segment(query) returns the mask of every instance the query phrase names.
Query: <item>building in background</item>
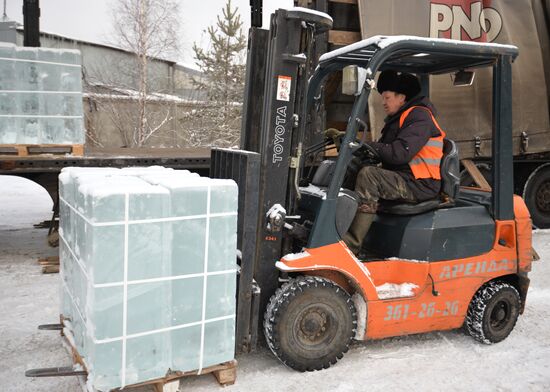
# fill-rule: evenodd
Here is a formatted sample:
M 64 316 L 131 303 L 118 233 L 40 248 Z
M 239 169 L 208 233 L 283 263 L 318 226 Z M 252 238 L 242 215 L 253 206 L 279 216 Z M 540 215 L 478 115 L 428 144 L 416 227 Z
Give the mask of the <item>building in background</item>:
M 138 98 L 138 80 L 134 71 L 135 57 L 134 53 L 112 46 L 79 40 L 53 33 L 40 32 L 40 42 L 42 47 L 80 50 L 82 58 L 83 98 L 86 133 L 88 146 L 108 147 L 125 147 L 131 144 L 120 127 L 124 124 L 124 116 L 131 116 L 130 109 L 132 101 Z M 208 104 L 205 92 L 194 88 L 193 79 L 201 78 L 201 72 L 176 62 L 152 57 L 149 63 L 149 73 L 148 82 L 149 86 L 148 107 L 152 117 L 156 116 L 156 122 L 162 125 L 148 141 L 147 147 L 196 147 L 193 136 L 204 129 L 208 128 L 207 119 L 193 116 L 196 110 Z M 24 32 L 22 25 L 12 21 L 1 21 L 0 26 L 0 41 L 13 43 L 19 46 L 23 45 Z

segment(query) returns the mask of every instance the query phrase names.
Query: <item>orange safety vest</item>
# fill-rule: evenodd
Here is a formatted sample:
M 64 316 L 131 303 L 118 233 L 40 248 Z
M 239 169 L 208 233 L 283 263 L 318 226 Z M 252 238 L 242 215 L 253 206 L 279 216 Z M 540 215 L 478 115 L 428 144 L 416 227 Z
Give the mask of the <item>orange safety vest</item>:
M 443 154 L 443 141 L 446 135 L 437 122 L 430 109 L 422 106 L 412 106 L 401 114 L 399 123 L 399 127 L 401 128 L 406 118 L 413 109 L 420 108 L 428 111 L 436 128 L 440 131 L 441 135 L 436 137 L 431 137 L 421 150 L 417 153 L 409 163 L 412 172 L 416 179 L 429 178 L 441 180 L 440 165 Z

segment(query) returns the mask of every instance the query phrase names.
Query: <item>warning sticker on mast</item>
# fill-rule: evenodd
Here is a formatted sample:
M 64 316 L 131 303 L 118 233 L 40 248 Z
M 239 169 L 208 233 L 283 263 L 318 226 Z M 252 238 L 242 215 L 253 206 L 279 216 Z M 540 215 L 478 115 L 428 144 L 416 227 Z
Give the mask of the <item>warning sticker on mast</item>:
M 280 101 L 287 101 L 287 103 L 290 99 L 291 86 L 292 78 L 288 76 L 284 76 L 280 75 L 278 77 L 277 97 L 276 99 Z

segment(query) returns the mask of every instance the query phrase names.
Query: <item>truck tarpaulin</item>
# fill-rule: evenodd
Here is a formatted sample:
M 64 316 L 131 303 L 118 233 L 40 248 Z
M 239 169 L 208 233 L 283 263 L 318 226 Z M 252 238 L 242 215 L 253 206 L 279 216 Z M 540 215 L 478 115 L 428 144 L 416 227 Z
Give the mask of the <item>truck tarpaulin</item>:
M 547 151 L 550 147 L 549 95 L 550 87 L 550 76 L 544 72 L 550 69 L 549 36 L 550 0 L 433 0 L 429 1 L 391 0 L 384 1 L 370 0 L 359 0 L 360 19 L 363 39 L 375 35 L 413 35 L 438 38 L 448 38 L 482 42 L 490 42 L 516 45 L 519 49 L 519 55 L 513 66 L 513 113 L 514 155 L 522 152 L 522 131 L 529 138 L 527 152 L 532 153 Z M 450 74 L 430 78 L 430 96 L 438 111 L 440 123 L 450 137 L 458 142 L 462 158 L 491 155 L 491 131 L 492 69 L 478 69 L 472 86 L 454 88 Z M 384 115 L 379 95 L 373 94 L 369 105 L 372 129 L 376 131 L 382 128 Z M 481 141 L 476 152 L 476 138 Z

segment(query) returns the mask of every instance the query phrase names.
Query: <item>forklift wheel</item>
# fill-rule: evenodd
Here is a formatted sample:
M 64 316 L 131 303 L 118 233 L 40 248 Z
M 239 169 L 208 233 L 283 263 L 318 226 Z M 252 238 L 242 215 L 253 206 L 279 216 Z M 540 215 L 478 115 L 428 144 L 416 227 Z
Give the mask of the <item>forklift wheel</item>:
M 465 322 L 468 333 L 475 339 L 486 344 L 497 343 L 503 340 L 510 334 L 514 327 L 518 318 L 521 302 L 519 294 L 515 287 L 507 283 L 500 281 L 492 281 L 481 287 L 474 296 L 469 306 Z
M 320 277 L 308 276 L 292 279 L 281 287 L 271 298 L 264 317 L 264 331 L 267 342 L 271 350 L 286 366 L 299 371 L 313 371 L 327 368 L 341 359 L 348 350 L 356 331 L 356 312 L 355 307 L 349 294 L 334 282 Z

